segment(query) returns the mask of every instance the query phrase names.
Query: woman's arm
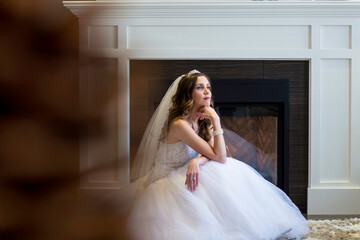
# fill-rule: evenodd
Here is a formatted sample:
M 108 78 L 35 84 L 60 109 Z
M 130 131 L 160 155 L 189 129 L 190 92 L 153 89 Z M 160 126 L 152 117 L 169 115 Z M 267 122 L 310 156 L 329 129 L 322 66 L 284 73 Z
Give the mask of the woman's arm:
M 213 135 L 209 142 L 209 143 L 213 148 L 216 153 L 221 156 L 218 160 L 218 162 L 225 163 L 226 161 L 226 150 L 224 138 L 223 136 L 223 132 L 221 128 L 220 118 L 219 117 L 216 113 L 214 109 L 210 107 L 204 107 L 204 112 L 201 114 L 200 119 L 206 118 L 210 119 L 213 125 Z M 214 137 L 214 132 L 216 132 L 217 131 L 221 131 L 222 133 L 215 136 Z M 210 115 L 208 112 L 210 111 Z M 211 113 L 212 110 L 213 113 Z
M 171 135 L 178 140 L 182 141 L 192 148 L 197 152 L 207 157 L 212 160 L 222 163 L 226 163 L 226 151 L 224 139 L 222 134 L 213 137 L 214 146 L 212 146 L 207 142 L 197 135 L 188 123 L 184 119 L 180 119 L 173 122 L 170 127 L 169 131 L 169 135 Z M 199 114 L 200 119 L 206 118 L 212 120 L 213 130 L 221 130 L 220 119 L 213 108 L 209 107 L 204 107 L 200 109 Z

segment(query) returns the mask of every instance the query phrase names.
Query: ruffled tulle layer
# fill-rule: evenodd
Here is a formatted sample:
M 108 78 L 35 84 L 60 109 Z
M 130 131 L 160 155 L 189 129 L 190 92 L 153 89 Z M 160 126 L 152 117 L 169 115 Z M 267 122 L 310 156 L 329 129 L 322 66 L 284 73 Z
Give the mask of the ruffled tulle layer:
M 174 171 L 168 176 L 159 180 L 147 186 L 132 208 L 128 223 L 129 230 L 135 239 L 148 240 L 185 240 L 228 240 L 232 239 L 240 240 L 275 239 L 279 237 L 299 238 L 308 232 L 307 222 L 298 209 L 282 191 L 264 179 L 254 170 L 244 163 L 235 159 L 229 158 L 227 162 L 223 164 L 211 161 L 201 167 L 198 186 L 195 192 L 190 192 L 184 184 L 187 167 L 186 165 Z

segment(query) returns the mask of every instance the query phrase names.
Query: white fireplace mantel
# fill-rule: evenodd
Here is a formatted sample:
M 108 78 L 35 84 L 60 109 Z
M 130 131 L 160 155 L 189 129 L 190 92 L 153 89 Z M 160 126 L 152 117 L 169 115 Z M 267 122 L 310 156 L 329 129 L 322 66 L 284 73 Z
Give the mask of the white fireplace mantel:
M 354 1 L 259 1 L 220 1 L 216 0 L 210 1 L 193 1 L 189 0 L 185 1 L 141 1 L 137 0 L 135 1 L 70 1 L 65 1 L 64 5 L 72 10 L 74 14 L 80 17 L 106 17 L 125 18 L 129 17 L 180 18 L 197 17 L 195 18 L 209 17 L 213 18 L 254 17 L 288 17 L 292 18 L 305 17 L 360 17 L 360 2 Z
M 235 60 L 308 60 L 310 68 L 309 85 L 309 168 L 308 195 L 308 214 L 360 214 L 360 67 L 360 2 L 356 1 L 225 1 L 217 0 L 197 1 L 133 0 L 131 1 L 65 1 L 64 5 L 79 17 L 80 31 L 80 51 L 83 56 L 104 60 L 100 65 L 90 65 L 80 71 L 80 89 L 82 109 L 88 109 L 89 91 L 93 82 L 101 81 L 119 89 L 119 98 L 109 105 L 109 125 L 111 129 L 105 146 L 100 150 L 95 148 L 90 141 L 81 145 L 80 159 L 81 171 L 85 172 L 100 161 L 114 165 L 111 171 L 100 173 L 90 172 L 81 184 L 81 188 L 94 189 L 118 188 L 129 181 L 129 154 L 130 150 L 129 129 L 130 122 L 129 103 L 130 59 L 212 59 Z M 105 78 L 100 80 L 94 78 L 107 69 L 107 63 L 109 67 L 116 67 L 117 81 L 112 81 Z M 97 156 L 102 151 L 108 151 L 108 160 Z

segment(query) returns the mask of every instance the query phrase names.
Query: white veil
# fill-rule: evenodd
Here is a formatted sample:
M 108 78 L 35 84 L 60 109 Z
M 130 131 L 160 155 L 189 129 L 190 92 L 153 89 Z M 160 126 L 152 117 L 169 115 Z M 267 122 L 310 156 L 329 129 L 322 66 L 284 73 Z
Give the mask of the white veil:
M 136 155 L 134 162 L 131 167 L 131 174 L 130 176 L 131 182 L 135 181 L 147 175 L 154 167 L 157 156 L 160 156 L 160 151 L 165 149 L 159 147 L 161 141 L 166 139 L 167 127 L 167 122 L 168 118 L 169 110 L 172 104 L 172 98 L 176 92 L 178 85 L 184 74 L 175 80 L 171 85 L 157 108 L 148 124 L 143 136 Z M 147 179 L 146 183 L 147 182 L 151 182 L 156 179 Z M 192 74 L 194 70 L 190 72 Z

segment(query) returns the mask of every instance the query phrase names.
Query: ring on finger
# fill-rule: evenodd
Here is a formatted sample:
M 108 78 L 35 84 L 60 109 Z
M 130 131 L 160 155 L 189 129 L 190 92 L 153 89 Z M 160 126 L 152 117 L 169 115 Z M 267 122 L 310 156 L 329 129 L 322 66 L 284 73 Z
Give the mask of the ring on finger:
M 195 175 L 194 177 L 193 175 L 192 180 L 195 181 L 196 179 Z

